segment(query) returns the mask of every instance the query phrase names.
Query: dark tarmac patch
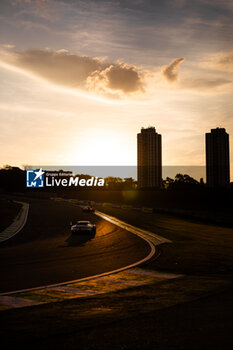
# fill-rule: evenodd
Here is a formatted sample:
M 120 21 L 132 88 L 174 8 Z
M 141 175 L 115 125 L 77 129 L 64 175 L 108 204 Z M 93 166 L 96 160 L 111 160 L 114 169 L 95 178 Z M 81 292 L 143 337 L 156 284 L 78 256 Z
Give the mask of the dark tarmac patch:
M 67 246 L 79 246 L 86 245 L 84 244 L 91 240 L 95 237 L 95 234 L 91 233 L 82 233 L 84 234 L 74 235 L 76 234 L 71 234 L 65 241 L 67 244 Z

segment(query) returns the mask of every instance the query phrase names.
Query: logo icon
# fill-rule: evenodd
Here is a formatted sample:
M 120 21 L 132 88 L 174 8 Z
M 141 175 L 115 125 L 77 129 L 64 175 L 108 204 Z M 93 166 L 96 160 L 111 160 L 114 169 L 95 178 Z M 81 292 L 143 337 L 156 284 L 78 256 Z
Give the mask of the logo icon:
M 44 187 L 44 171 L 41 169 L 37 169 L 39 170 L 27 170 L 26 175 L 26 187 L 33 187 L 35 188 Z

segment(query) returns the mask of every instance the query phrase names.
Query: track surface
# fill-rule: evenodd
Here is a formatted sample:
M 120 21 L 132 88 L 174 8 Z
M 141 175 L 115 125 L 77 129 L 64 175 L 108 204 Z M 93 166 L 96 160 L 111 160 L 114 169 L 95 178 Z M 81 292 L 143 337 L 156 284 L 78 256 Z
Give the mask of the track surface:
M 59 283 L 102 273 L 123 267 L 142 259 L 149 254 L 150 248 L 148 244 L 140 238 L 135 235 L 104 220 L 92 214 L 83 213 L 80 208 L 66 202 L 57 202 L 46 200 L 29 199 L 23 198 L 22 200 L 30 203 L 28 220 L 22 231 L 16 236 L 7 242 L 0 244 L 0 271 L 1 277 L 0 292 L 5 292 L 22 289 L 35 287 L 48 284 Z M 70 234 L 69 222 L 74 219 L 89 220 L 96 224 L 97 230 L 96 237 L 72 237 Z

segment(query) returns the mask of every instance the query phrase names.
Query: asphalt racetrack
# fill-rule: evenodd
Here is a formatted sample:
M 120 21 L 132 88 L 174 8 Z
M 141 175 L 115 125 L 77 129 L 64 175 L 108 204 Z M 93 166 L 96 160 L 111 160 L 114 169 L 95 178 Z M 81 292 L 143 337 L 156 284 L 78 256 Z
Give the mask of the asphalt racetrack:
M 26 224 L 19 234 L 8 241 L 0 244 L 0 270 L 1 278 L 0 291 L 1 293 L 59 283 L 86 277 L 114 270 L 134 263 L 146 257 L 150 251 L 150 247 L 147 242 L 135 235 L 100 218 L 93 214 L 85 213 L 78 207 L 67 202 L 57 202 L 50 200 L 21 198 L 20 200 L 30 203 L 28 219 Z M 85 235 L 72 237 L 69 225 L 70 221 L 75 219 L 80 220 L 89 220 L 96 225 L 96 234 L 94 237 Z

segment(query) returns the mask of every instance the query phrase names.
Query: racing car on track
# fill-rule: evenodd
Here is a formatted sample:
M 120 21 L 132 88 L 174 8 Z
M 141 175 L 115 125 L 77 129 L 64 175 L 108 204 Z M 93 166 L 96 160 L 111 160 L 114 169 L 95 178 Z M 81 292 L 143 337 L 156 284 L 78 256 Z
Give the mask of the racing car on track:
M 82 211 L 83 209 L 83 212 L 90 212 L 94 213 L 95 212 L 95 208 L 94 208 L 90 206 L 85 206 L 87 207 L 83 207 Z
M 91 223 L 90 221 L 78 221 L 74 222 L 71 222 L 71 233 L 74 234 L 83 234 L 81 233 L 93 234 L 93 236 L 96 232 L 96 225 Z

